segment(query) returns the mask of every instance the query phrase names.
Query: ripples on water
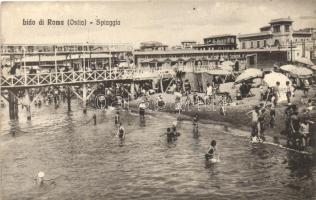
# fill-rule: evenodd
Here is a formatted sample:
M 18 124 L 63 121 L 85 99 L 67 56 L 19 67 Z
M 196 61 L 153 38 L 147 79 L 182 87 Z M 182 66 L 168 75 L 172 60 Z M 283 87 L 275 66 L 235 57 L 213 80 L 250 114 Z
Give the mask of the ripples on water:
M 237 130 L 232 130 L 234 134 L 227 133 L 223 127 L 212 125 L 201 125 L 199 129 L 201 136 L 197 139 L 193 138 L 191 122 L 180 122 L 178 129 L 182 134 L 174 143 L 167 143 L 166 138 L 160 136 L 176 118 L 163 113 L 147 116 L 145 126 L 139 120 L 138 116 L 126 112 L 122 113 L 122 120 L 127 132 L 125 141 L 121 142 L 115 137 L 116 129 L 113 122 L 114 113 L 110 111 L 105 112 L 90 110 L 85 116 L 81 110 L 73 106 L 74 113 L 66 114 L 67 107 L 56 108 L 44 106 L 40 109 L 33 108 L 32 122 L 26 121 L 26 116 L 21 112 L 19 121 L 9 122 L 7 109 L 1 111 L 0 135 L 1 181 L 1 199 L 287 199 L 315 199 L 315 186 L 314 179 L 316 171 L 315 165 L 310 160 L 298 155 L 270 145 L 251 145 L 245 137 L 236 136 Z M 204 155 L 212 139 L 217 139 L 221 162 L 214 165 L 205 163 Z M 47 179 L 54 179 L 46 182 L 42 188 L 36 185 L 33 179 L 39 171 L 44 171 Z M 94 126 L 92 120 L 93 113 L 97 114 L 98 125 Z

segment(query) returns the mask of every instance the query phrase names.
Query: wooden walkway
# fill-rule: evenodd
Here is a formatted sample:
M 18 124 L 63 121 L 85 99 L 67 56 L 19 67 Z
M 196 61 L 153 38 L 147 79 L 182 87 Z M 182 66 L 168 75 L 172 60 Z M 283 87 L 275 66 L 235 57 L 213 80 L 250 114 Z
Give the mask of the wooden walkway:
M 30 88 L 47 86 L 70 85 L 74 85 L 82 83 L 94 83 L 115 80 L 132 80 L 134 74 L 133 70 L 111 70 L 113 71 L 105 70 L 95 70 L 91 71 L 83 71 L 63 72 L 41 73 L 33 74 L 29 74 L 18 76 L 12 76 L 8 78 L 1 76 L 0 85 L 1 89 L 20 88 Z

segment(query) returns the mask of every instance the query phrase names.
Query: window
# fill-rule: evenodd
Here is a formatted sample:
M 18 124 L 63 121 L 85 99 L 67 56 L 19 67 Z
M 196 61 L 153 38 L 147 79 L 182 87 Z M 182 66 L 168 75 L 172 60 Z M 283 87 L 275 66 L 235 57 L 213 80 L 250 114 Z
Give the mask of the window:
M 285 32 L 290 32 L 290 25 L 285 25 Z
M 251 44 L 250 48 L 253 48 L 253 42 L 251 40 Z
M 257 41 L 257 48 L 260 48 L 260 41 Z
M 280 32 L 280 26 L 274 26 L 273 28 L 273 32 L 277 33 Z
M 245 49 L 246 48 L 245 43 L 246 42 L 242 42 L 242 49 Z
M 264 40 L 263 46 L 266 47 L 266 40 Z

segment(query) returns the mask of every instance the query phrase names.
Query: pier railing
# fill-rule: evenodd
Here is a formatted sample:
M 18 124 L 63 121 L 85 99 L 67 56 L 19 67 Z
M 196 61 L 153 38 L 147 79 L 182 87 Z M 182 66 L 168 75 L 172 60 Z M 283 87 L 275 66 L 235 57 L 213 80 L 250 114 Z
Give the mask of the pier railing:
M 133 70 L 94 70 L 92 71 L 83 71 L 61 72 L 43 73 L 31 74 L 27 74 L 19 76 L 15 76 L 5 77 L 1 76 L 1 80 L 0 84 L 2 89 L 20 87 L 37 87 L 53 85 L 66 85 L 79 83 L 100 82 L 110 80 L 125 80 L 133 78 Z

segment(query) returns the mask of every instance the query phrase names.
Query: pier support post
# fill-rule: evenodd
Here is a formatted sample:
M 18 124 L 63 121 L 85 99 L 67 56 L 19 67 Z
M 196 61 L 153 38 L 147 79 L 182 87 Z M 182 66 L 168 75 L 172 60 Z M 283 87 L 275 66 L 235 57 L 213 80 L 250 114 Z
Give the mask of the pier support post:
M 25 101 L 27 116 L 27 120 L 31 120 L 31 102 L 29 93 L 29 89 L 26 89 L 25 92 Z
M 68 108 L 68 112 L 71 112 L 71 92 L 70 87 L 67 87 L 67 96 L 66 94 Z
M 83 95 L 82 93 L 83 97 L 82 95 L 83 107 L 83 113 L 86 113 L 87 111 L 87 88 L 86 84 L 83 84 L 83 91 L 82 89 Z
M 18 119 L 18 100 L 13 93 L 13 91 L 9 91 L 8 95 L 9 109 L 9 115 L 10 119 Z

